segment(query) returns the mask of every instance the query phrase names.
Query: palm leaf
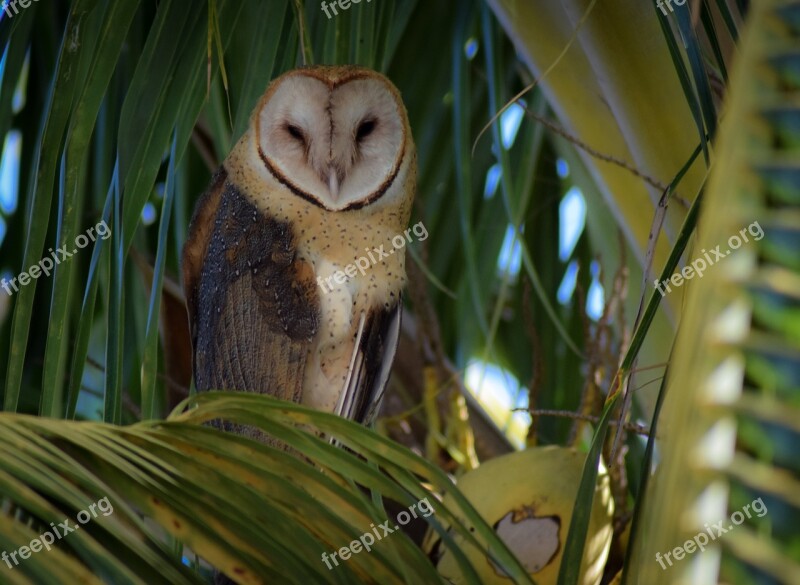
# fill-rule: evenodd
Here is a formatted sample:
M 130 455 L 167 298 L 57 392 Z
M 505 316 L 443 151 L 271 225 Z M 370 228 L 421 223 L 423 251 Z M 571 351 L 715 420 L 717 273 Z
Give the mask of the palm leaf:
M 787 253 L 797 242 L 797 184 L 789 161 L 795 150 L 791 130 L 782 125 L 797 114 L 791 93 L 798 86 L 786 76 L 789 70 L 777 66 L 767 82 L 754 82 L 756 68 L 777 65 L 787 53 L 797 54 L 798 30 L 791 20 L 798 7 L 778 2 L 765 2 L 755 6 L 742 41 L 742 55 L 734 71 L 732 97 L 722 131 L 719 159 L 711 178 L 696 250 L 730 246 L 727 257 L 692 288 L 677 344 L 664 406 L 665 458 L 652 490 L 652 501 L 646 509 L 645 521 L 659 525 L 640 541 L 631 574 L 645 583 L 665 575 L 652 561 L 656 552 L 668 551 L 719 522 L 724 534 L 712 527 L 710 547 L 715 553 L 693 555 L 669 570 L 668 582 L 676 582 L 689 573 L 736 583 L 790 583 L 800 578 L 800 565 L 795 530 L 785 523 L 798 514 L 796 457 L 788 452 L 797 446 L 798 343 L 794 333 L 796 292 L 787 287 L 797 279 L 796 253 Z M 749 122 L 763 119 L 763 130 Z M 725 209 L 725 220 L 719 220 L 719 210 Z M 730 244 L 736 236 L 741 247 Z M 781 36 L 776 44 L 773 30 Z
M 400 531 L 380 541 L 369 554 L 356 555 L 331 571 L 321 560 L 323 552 L 334 552 L 387 520 L 386 513 L 355 485 L 354 481 L 402 504 L 411 505 L 424 498 L 433 508 L 426 519 L 448 542 L 452 541 L 443 524 L 488 554 L 519 582 L 530 582 L 523 568 L 442 471 L 423 459 L 350 421 L 264 396 L 233 393 L 207 393 L 189 400 L 188 410 L 177 412 L 166 421 L 149 421 L 123 427 L 93 422 L 72 422 L 12 414 L 0 414 L 3 450 L 0 492 L 11 503 L 26 511 L 27 523 L 9 522 L 3 532 L 10 551 L 30 542 L 37 531 L 71 518 L 105 497 L 112 508 L 63 538 L 55 555 L 34 555 L 13 569 L 19 574 L 54 583 L 66 583 L 86 569 L 110 582 L 153 583 L 194 583 L 199 578 L 170 551 L 165 535 L 172 536 L 201 557 L 246 582 L 308 582 L 436 582 L 436 571 L 419 549 Z M 290 453 L 201 425 L 216 418 L 264 429 L 304 455 L 306 463 Z M 440 503 L 435 494 L 447 491 L 457 504 L 452 510 Z M 342 442 L 349 450 L 339 449 L 317 435 L 321 432 Z M 459 561 L 466 575 L 475 574 L 462 554 Z M 466 518 L 472 530 L 456 518 Z

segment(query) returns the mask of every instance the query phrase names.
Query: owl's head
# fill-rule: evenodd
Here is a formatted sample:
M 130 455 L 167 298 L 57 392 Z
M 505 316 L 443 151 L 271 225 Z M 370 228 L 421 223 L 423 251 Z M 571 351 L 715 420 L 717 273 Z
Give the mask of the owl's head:
M 389 80 L 375 71 L 357 67 L 321 66 L 295 70 L 283 75 L 273 82 L 256 109 L 253 120 L 260 157 L 270 173 L 297 195 L 329 210 L 357 209 L 377 200 L 398 180 L 404 158 L 413 155 L 413 146 L 406 112 L 397 90 Z

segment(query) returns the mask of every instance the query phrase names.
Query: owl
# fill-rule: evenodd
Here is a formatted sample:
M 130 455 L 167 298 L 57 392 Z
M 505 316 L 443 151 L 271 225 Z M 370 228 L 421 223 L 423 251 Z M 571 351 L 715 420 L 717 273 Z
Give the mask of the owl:
M 349 66 L 320 66 L 292 70 L 272 82 L 252 113 L 248 129 L 233 148 L 197 205 L 183 252 L 183 276 L 193 344 L 196 389 L 229 389 L 264 393 L 367 423 L 377 412 L 398 343 L 405 272 L 404 249 L 396 249 L 389 243 L 408 226 L 416 181 L 416 155 L 407 116 L 400 94 L 388 79 L 372 70 Z

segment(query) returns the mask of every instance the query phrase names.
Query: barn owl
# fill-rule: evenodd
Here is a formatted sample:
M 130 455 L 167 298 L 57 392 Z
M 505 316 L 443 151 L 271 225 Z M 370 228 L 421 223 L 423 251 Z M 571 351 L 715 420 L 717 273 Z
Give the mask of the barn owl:
M 321 66 L 292 70 L 272 82 L 251 115 L 249 127 L 227 157 L 196 207 L 183 253 L 183 277 L 193 341 L 195 380 L 198 389 L 232 389 L 265 393 L 368 423 L 375 415 L 387 382 L 399 336 L 402 289 L 405 283 L 405 253 L 387 244 L 407 227 L 415 191 L 416 155 L 407 116 L 399 92 L 387 78 L 369 69 L 347 66 Z M 370 253 L 374 259 L 381 250 L 380 261 L 343 282 L 330 278 Z

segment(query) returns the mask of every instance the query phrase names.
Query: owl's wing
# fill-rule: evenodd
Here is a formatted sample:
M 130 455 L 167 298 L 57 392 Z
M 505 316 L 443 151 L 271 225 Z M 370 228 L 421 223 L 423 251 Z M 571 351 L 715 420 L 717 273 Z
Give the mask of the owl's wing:
M 299 402 L 302 392 L 303 378 L 308 350 L 319 324 L 319 297 L 311 266 L 296 259 L 291 226 L 263 214 L 229 181 L 223 168 L 216 176 L 211 187 L 201 199 L 195 212 L 184 252 L 183 272 L 193 340 L 195 381 L 198 390 L 217 389 L 247 390 Z
M 201 197 L 196 207 L 189 227 L 189 231 L 182 255 L 182 270 L 184 289 L 189 317 L 193 346 L 196 347 L 196 329 L 197 299 L 203 264 L 213 232 L 215 224 L 214 220 L 218 210 L 227 174 L 223 166 L 214 174 L 210 187 Z
M 369 426 L 377 413 L 388 381 L 399 340 L 402 309 L 402 300 L 398 299 L 398 303 L 387 309 L 375 309 L 366 315 L 362 315 L 360 321 L 344 391 L 341 396 L 336 412 L 341 415 Z

